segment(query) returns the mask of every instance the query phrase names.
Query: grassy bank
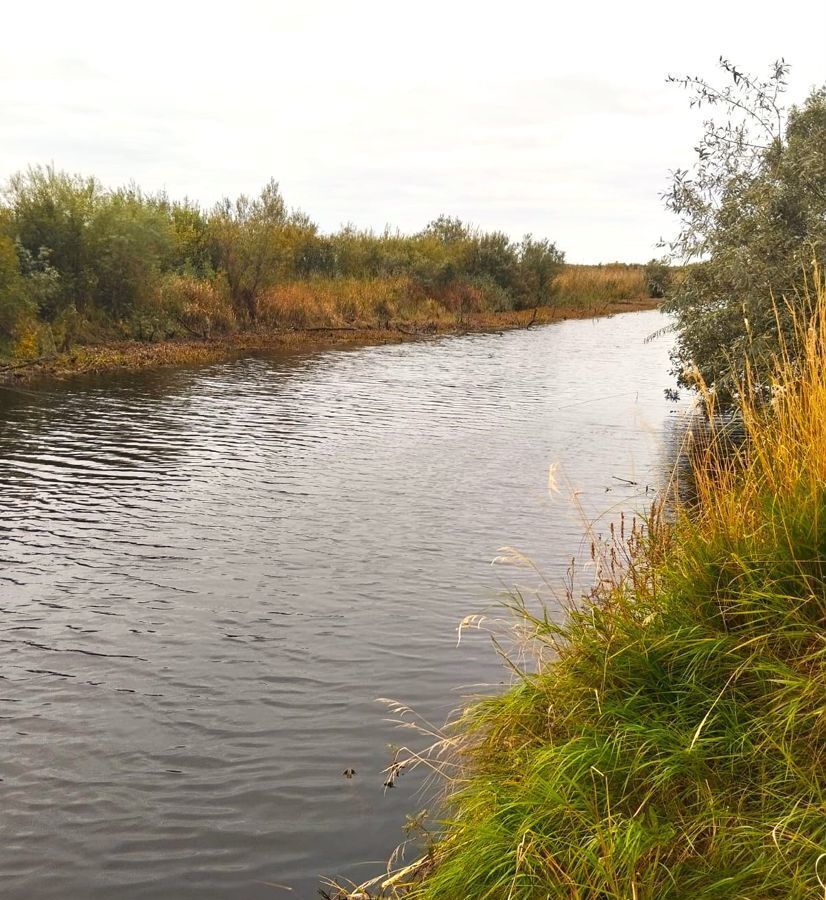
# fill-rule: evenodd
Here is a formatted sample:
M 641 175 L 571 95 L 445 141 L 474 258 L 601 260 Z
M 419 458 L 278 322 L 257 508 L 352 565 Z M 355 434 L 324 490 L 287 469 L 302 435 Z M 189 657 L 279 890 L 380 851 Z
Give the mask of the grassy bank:
M 440 335 L 498 331 L 547 324 L 569 318 L 584 318 L 654 308 L 657 301 L 643 296 L 630 299 L 563 304 L 540 307 L 535 310 L 473 311 L 454 311 L 432 301 L 411 307 L 380 305 L 358 307 L 353 297 L 359 284 L 351 284 L 349 293 L 335 285 L 324 285 L 321 291 L 312 291 L 307 284 L 286 285 L 275 294 L 267 317 L 255 327 L 211 334 L 154 340 L 105 341 L 95 344 L 79 344 L 66 351 L 0 361 L 0 381 L 18 382 L 40 377 L 66 377 L 77 374 L 206 362 L 245 352 L 314 349 L 341 346 L 398 343 Z
M 618 531 L 613 545 L 593 548 L 599 577 L 593 596 L 572 603 L 561 624 L 514 601 L 519 631 L 533 658 L 506 693 L 470 705 L 429 758 L 447 779 L 442 826 L 419 863 L 371 886 L 371 892 L 431 900 L 569 898 L 805 898 L 823 896 L 826 879 L 826 439 L 826 292 L 821 285 L 812 324 L 798 330 L 794 357 L 779 360 L 768 405 L 745 393 L 742 408 L 746 440 L 740 449 L 721 452 L 719 435 L 692 448 L 697 503 L 665 519 L 654 511 L 644 527 Z

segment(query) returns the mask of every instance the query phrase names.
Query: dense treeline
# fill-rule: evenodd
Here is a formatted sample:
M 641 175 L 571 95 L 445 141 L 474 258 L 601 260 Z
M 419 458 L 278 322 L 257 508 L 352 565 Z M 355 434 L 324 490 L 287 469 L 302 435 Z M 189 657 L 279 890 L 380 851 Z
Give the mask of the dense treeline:
M 275 182 L 268 183 L 258 196 L 224 200 L 208 211 L 191 202 L 143 193 L 137 186 L 108 190 L 94 178 L 67 174 L 50 167 L 35 167 L 11 177 L 4 189 L 0 209 L 0 341 L 7 351 L 23 357 L 67 348 L 76 341 L 132 337 L 148 341 L 187 333 L 204 337 L 255 326 L 304 326 L 312 306 L 336 300 L 336 313 L 344 322 L 388 320 L 438 308 L 453 313 L 528 308 L 552 303 L 564 256 L 554 243 L 528 236 L 516 243 L 503 233 L 478 231 L 455 218 L 440 216 L 420 232 L 409 236 L 388 229 L 381 233 L 346 227 L 333 234 L 323 234 L 305 213 L 288 207 Z

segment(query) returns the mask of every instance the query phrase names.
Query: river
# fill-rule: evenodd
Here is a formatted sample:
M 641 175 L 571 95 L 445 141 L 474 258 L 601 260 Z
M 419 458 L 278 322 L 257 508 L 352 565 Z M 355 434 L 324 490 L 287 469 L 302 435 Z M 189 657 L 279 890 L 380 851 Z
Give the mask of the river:
M 396 698 L 439 722 L 471 692 L 490 689 L 508 678 L 484 633 L 469 632 L 457 647 L 456 623 L 470 613 L 495 612 L 505 586 L 537 583 L 529 570 L 490 565 L 504 545 L 524 551 L 555 583 L 584 544 L 583 518 L 645 507 L 663 461 L 663 437 L 674 424 L 673 406 L 667 399 L 670 336 L 644 342 L 665 320 L 653 310 L 511 332 L 308 354 L 260 355 L 212 364 L 0 389 L 0 895 L 6 900 L 312 898 L 321 874 L 367 878 L 401 840 L 404 817 L 424 803 L 417 774 L 402 776 L 391 791 L 382 787 L 391 745 L 416 739 L 393 725 L 378 697 Z M 549 464 L 558 463 L 559 494 L 548 492 Z

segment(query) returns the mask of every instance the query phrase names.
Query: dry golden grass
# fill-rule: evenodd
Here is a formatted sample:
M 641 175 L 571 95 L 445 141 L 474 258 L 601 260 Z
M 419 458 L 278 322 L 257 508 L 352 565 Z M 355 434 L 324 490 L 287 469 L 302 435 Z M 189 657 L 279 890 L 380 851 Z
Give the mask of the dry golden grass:
M 290 328 L 335 327 L 354 325 L 365 327 L 385 327 L 391 323 L 442 324 L 457 319 L 468 320 L 476 316 L 500 313 L 493 309 L 483 293 L 471 284 L 454 284 L 428 295 L 408 277 L 366 279 L 356 278 L 316 279 L 288 282 L 277 286 L 260 299 L 259 322 L 266 327 Z M 621 303 L 636 309 L 654 305 L 647 293 L 643 267 L 618 264 L 601 266 L 566 266 L 558 276 L 555 285 L 556 302 L 538 312 L 547 321 L 571 314 L 580 309 L 600 312 L 615 312 Z
M 781 350 L 774 364 L 774 376 L 770 385 L 753 385 L 749 371 L 741 391 L 739 410 L 747 440 L 740 449 L 733 450 L 725 433 L 715 433 L 714 439 L 703 445 L 695 479 L 698 496 L 699 523 L 704 527 L 733 537 L 748 528 L 764 514 L 762 503 L 766 492 L 775 497 L 798 495 L 802 485 L 819 494 L 826 483 L 826 288 L 820 270 L 815 266 L 813 287 L 806 288 L 801 311 L 789 306 L 793 335 L 790 346 L 784 338 L 778 315 Z M 696 375 L 705 404 L 713 415 L 715 411 L 715 398 Z
M 262 297 L 259 303 L 259 321 L 262 326 L 274 328 L 296 328 L 357 326 L 366 327 L 385 327 L 392 322 L 414 323 L 440 321 L 451 318 L 446 306 L 416 291 L 409 278 L 394 278 L 358 279 L 354 278 L 322 279 L 288 282 L 277 286 Z
M 648 296 L 643 266 L 616 263 L 600 265 L 566 265 L 557 277 L 554 283 L 555 292 L 561 303 L 573 305 L 592 306 L 608 303 L 639 300 Z

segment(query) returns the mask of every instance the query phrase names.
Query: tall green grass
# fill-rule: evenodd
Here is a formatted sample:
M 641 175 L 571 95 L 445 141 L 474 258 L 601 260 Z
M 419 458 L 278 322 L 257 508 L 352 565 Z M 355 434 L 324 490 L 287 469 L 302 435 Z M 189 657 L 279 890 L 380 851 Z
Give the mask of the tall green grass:
M 745 441 L 722 452 L 715 436 L 695 446 L 692 456 L 697 503 L 664 518 L 656 509 L 646 523 L 594 553 L 602 576 L 592 596 L 571 605 L 561 624 L 516 602 L 521 628 L 529 632 L 535 660 L 505 693 L 474 703 L 454 724 L 444 745 L 450 766 L 441 827 L 423 859 L 373 887 L 390 895 L 427 900 L 533 900 L 537 898 L 752 898 L 809 898 L 826 896 L 826 292 L 819 278 L 807 322 L 800 322 L 794 352 L 783 351 L 769 393 L 744 386 L 741 408 Z

